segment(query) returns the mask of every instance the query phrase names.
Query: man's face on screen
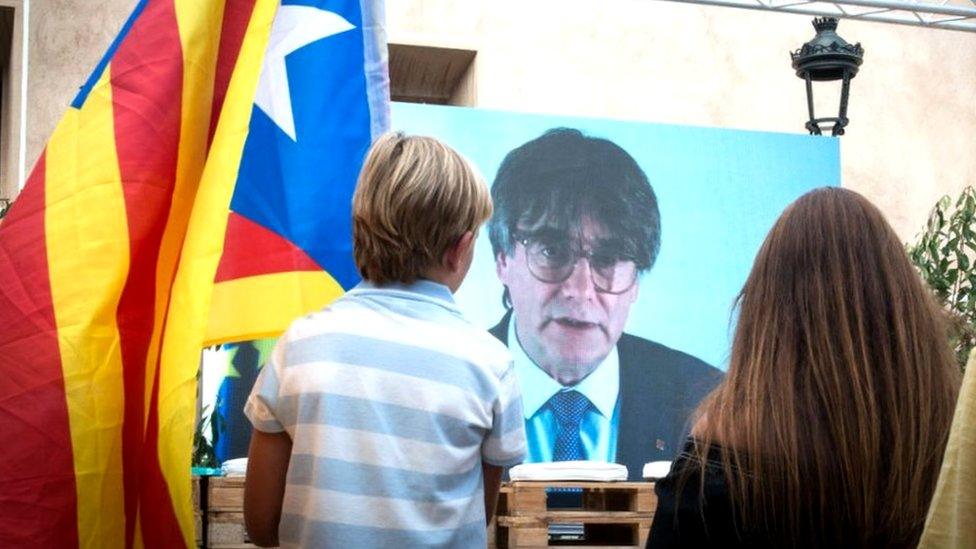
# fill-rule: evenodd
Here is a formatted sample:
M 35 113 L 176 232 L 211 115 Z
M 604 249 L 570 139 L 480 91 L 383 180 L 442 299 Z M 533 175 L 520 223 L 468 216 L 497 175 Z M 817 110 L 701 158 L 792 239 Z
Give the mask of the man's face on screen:
M 496 259 L 496 269 L 500 280 L 508 288 L 516 320 L 516 333 L 521 345 L 533 361 L 563 385 L 572 385 L 584 378 L 607 356 L 620 337 L 638 291 L 634 262 L 623 253 L 625 247 L 599 223 L 585 216 L 574 230 L 566 231 L 548 227 L 544 222 L 532 227 L 519 226 L 514 236 L 515 241 L 509 254 L 501 253 Z

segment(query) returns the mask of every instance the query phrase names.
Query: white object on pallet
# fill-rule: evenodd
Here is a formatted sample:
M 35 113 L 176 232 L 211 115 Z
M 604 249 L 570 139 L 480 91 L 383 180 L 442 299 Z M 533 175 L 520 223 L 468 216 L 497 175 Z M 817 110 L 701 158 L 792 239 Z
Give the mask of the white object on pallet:
M 231 459 L 223 462 L 221 466 L 222 471 L 225 476 L 244 476 L 247 468 L 247 457 L 241 458 Z
M 592 481 L 627 481 L 627 469 L 624 465 L 599 461 L 562 461 L 560 462 L 532 463 L 517 465 L 510 470 L 509 474 L 512 481 L 561 481 L 565 480 Z
M 644 464 L 642 474 L 642 478 L 647 479 L 660 479 L 666 477 L 669 473 L 672 465 L 672 461 L 655 461 Z

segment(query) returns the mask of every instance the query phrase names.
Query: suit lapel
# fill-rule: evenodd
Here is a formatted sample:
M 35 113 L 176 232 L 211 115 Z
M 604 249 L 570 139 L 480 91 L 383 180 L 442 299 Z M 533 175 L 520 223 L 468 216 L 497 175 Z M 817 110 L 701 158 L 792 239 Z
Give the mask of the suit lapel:
M 512 311 L 510 308 L 499 322 L 489 330 L 490 334 L 507 346 L 509 341 L 507 340 L 509 323 L 510 323 L 512 315 Z
M 618 351 L 620 359 L 620 420 L 616 461 L 627 466 L 629 479 L 641 479 L 643 465 L 650 461 L 670 459 L 673 454 L 671 434 L 662 420 L 668 413 L 653 413 L 657 411 L 664 412 L 673 408 L 672 395 L 668 395 L 671 384 L 668 380 L 661 379 L 661 369 L 653 367 L 655 361 L 653 356 L 641 356 L 630 335 L 624 334 L 618 342 Z

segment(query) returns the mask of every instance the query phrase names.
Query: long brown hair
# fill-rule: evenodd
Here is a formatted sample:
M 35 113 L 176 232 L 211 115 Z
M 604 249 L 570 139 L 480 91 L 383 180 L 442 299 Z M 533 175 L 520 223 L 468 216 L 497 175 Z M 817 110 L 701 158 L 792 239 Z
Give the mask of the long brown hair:
M 767 237 L 737 301 L 738 315 L 727 377 L 699 407 L 695 436 L 700 441 L 697 459 L 704 463 L 710 444 L 718 446 L 735 510 L 744 529 L 769 537 L 779 545 L 819 544 L 915 546 L 938 475 L 960 380 L 947 341 L 942 312 L 909 261 L 898 238 L 877 208 L 857 193 L 839 188 L 823 188 L 805 194 L 785 210 Z

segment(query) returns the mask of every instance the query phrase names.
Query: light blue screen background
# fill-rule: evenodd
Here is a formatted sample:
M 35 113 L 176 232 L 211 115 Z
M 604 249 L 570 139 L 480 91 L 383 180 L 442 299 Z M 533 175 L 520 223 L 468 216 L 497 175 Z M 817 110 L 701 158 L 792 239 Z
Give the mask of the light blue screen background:
M 691 354 L 726 370 L 731 336 L 732 305 L 766 233 L 787 204 L 815 187 L 840 185 L 839 143 L 835 138 L 586 118 L 526 114 L 442 106 L 393 103 L 393 128 L 412 134 L 430 135 L 446 141 L 476 164 L 489 185 L 507 152 L 555 127 L 574 127 L 588 135 L 610 139 L 632 155 L 647 175 L 656 194 L 661 214 L 662 238 L 660 254 L 654 267 L 640 281 L 639 296 L 632 308 L 625 331 Z M 502 287 L 497 279 L 486 229 L 478 238 L 472 270 L 455 297 L 468 318 L 487 329 L 495 325 L 505 312 L 501 304 Z

